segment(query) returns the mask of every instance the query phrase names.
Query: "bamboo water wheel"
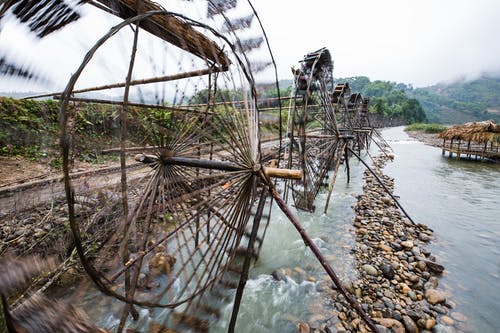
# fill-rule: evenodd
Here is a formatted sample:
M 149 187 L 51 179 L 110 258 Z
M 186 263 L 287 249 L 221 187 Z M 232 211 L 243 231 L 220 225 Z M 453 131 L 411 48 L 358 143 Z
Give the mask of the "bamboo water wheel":
M 81 5 L 92 5 L 119 18 L 116 24 L 90 48 L 62 91 L 45 95 L 60 99 L 60 140 L 68 219 L 78 257 L 92 284 L 79 286 L 77 296 L 90 289 L 121 306 L 106 328 L 120 333 L 126 329 L 141 329 L 145 316 L 151 318 L 150 327 L 175 331 L 208 331 L 211 322 L 220 316 L 213 305 L 232 295 L 233 309 L 228 331 L 235 331 L 239 306 L 252 260 L 256 260 L 268 222 L 262 219 L 272 197 L 290 220 L 341 292 L 373 330 L 378 329 L 344 288 L 331 268 L 276 190 L 273 179 L 279 178 L 299 180 L 289 183 L 296 206 L 313 211 L 313 200 L 333 166 L 343 143 L 330 96 L 333 64 L 328 50 L 322 49 L 304 56 L 296 83 L 294 102 L 290 112 L 288 131 L 290 141 L 286 169 L 265 166 L 260 138 L 255 77 L 262 71 L 272 69 L 273 61 L 260 25 L 254 30 L 248 29 L 258 18 L 250 1 L 208 1 L 203 8 L 196 2 L 168 3 L 168 10 L 150 1 L 78 1 L 74 6 L 61 7 L 61 1 L 54 1 L 46 12 L 39 6 L 21 1 L 9 1 L 0 8 L 2 16 L 9 8 L 39 36 L 43 37 L 80 18 L 74 9 Z M 75 178 L 72 173 L 72 161 L 79 156 L 77 129 L 88 121 L 79 112 L 79 104 L 91 102 L 115 107 L 111 121 L 120 164 L 120 176 L 97 180 Z M 9 318 L 22 327 L 15 310 L 10 314 L 7 303 L 4 308 Z M 143 143 L 140 147 L 129 147 L 132 138 Z M 148 128 L 137 130 L 145 123 L 134 121 L 144 116 Z M 127 158 L 127 152 L 137 152 L 133 159 Z M 228 288 L 237 290 L 231 295 L 226 292 Z M 238 16 L 231 10 L 238 7 Z
M 333 64 L 329 50 L 325 48 L 305 55 L 298 69 L 294 69 L 294 79 L 293 94 L 289 109 L 287 131 L 288 149 L 285 155 L 289 167 L 295 167 L 303 170 L 303 178 L 300 182 L 295 181 L 289 182 L 288 186 L 291 190 L 291 194 L 295 206 L 300 209 L 311 212 L 315 210 L 314 200 L 325 181 L 328 172 L 332 167 L 341 141 L 334 108 L 329 95 L 333 81 L 332 73 L 333 69 Z

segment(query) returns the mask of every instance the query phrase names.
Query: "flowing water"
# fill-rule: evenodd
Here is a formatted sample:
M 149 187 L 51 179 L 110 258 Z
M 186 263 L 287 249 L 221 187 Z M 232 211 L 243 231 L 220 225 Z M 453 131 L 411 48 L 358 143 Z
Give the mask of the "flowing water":
M 426 224 L 435 231 L 436 239 L 427 247 L 447 269 L 440 281 L 440 289 L 446 291 L 451 302 L 456 304 L 455 311 L 465 314 L 469 320 L 460 329 L 465 332 L 500 332 L 496 319 L 500 310 L 500 165 L 456 160 L 441 156 L 440 149 L 425 145 L 408 137 L 401 127 L 384 130 L 383 134 L 393 148 L 396 155 L 396 159 L 385 166 L 385 173 L 395 178 L 395 194 L 400 196 L 400 201 L 416 222 Z M 331 311 L 323 307 L 325 297 L 317 291 L 317 283 L 288 278 L 286 282 L 273 280 L 272 272 L 280 268 L 292 269 L 299 267 L 319 282 L 325 275 L 309 249 L 305 247 L 300 236 L 277 207 L 273 207 L 271 220 L 258 263 L 253 268 L 244 293 L 236 328 L 236 332 L 295 332 L 297 321 L 312 322 L 329 318 Z M 353 258 L 350 253 L 354 240 L 352 228 L 354 213 L 352 207 L 356 202 L 356 195 L 362 192 L 362 174 L 365 167 L 351 159 L 351 181 L 347 184 L 346 173 L 340 171 L 328 214 L 322 214 L 327 193 L 320 193 L 315 214 L 296 212 L 303 225 L 342 280 L 355 279 L 357 274 L 353 267 Z M 211 325 L 211 332 L 227 332 L 232 306 L 228 304 L 221 309 L 221 319 Z M 100 324 L 107 327 L 115 325 L 119 319 L 114 315 L 108 313 L 101 316 Z M 141 327 L 146 327 L 152 319 L 144 309 Z
M 286 282 L 274 280 L 270 273 L 279 268 L 302 268 L 311 276 L 318 280 L 325 275 L 311 251 L 305 247 L 299 234 L 277 207 L 273 207 L 273 214 L 258 263 L 251 271 L 251 278 L 247 283 L 237 322 L 237 332 L 296 332 L 295 324 L 299 321 L 310 322 L 321 316 L 320 295 L 316 290 L 316 284 L 308 281 L 298 283 L 289 277 Z M 350 182 L 347 183 L 346 172 L 340 172 L 337 179 L 327 214 L 322 214 L 327 193 L 320 193 L 317 200 L 315 213 L 295 212 L 303 225 L 342 280 L 352 279 L 357 276 L 353 266 L 353 259 L 350 253 L 354 242 L 354 234 L 350 232 L 354 215 L 353 206 L 356 202 L 355 195 L 361 193 L 363 166 L 358 163 L 351 162 Z M 228 305 L 224 310 L 223 315 L 227 320 L 219 321 L 214 332 L 226 332 L 232 306 Z
M 383 135 L 393 148 L 396 156 L 394 161 L 385 167 L 385 173 L 395 178 L 395 194 L 400 196 L 401 203 L 417 223 L 424 223 L 434 230 L 436 238 L 428 248 L 446 268 L 445 274 L 440 280 L 440 284 L 449 294 L 449 299 L 458 304 L 455 310 L 467 315 L 468 320 L 465 332 L 500 332 L 498 317 L 500 310 L 500 165 L 496 164 L 452 159 L 441 156 L 441 150 L 410 139 L 401 127 L 384 130 Z

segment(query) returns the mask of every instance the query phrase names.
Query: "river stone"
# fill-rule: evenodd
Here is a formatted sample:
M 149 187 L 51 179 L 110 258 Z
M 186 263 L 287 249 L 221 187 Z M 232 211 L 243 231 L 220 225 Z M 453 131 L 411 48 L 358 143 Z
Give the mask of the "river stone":
M 444 270 L 445 269 L 444 266 L 441 265 L 429 260 L 425 260 L 426 265 L 430 271 L 437 274 L 441 274 Z
M 454 328 L 453 327 L 440 324 L 434 326 L 433 331 L 435 333 L 454 333 L 456 332 Z
M 463 314 L 459 312 L 452 312 L 451 315 L 451 317 L 455 320 L 463 322 L 467 320 L 467 317 Z
M 453 326 L 454 324 L 454 320 L 451 318 L 445 315 L 444 315 L 440 317 L 440 321 L 445 324 L 449 326 Z
M 418 333 L 419 331 L 418 327 L 414 321 L 413 320 L 413 319 L 406 315 L 402 317 L 404 327 L 406 328 L 406 332 L 409 333 Z
M 285 281 L 286 283 L 287 279 L 286 276 L 281 269 L 278 269 L 272 272 L 272 277 L 277 281 Z
M 432 318 L 425 320 L 425 326 L 424 326 L 427 331 L 431 331 L 434 327 L 436 324 L 436 320 Z
M 376 276 L 378 275 L 378 272 L 376 268 L 369 264 L 366 264 L 362 266 L 363 271 L 369 275 Z
M 402 246 L 398 243 L 397 242 L 393 242 L 389 244 L 391 245 L 390 246 L 396 251 L 400 251 L 402 250 Z
M 407 241 L 401 241 L 401 246 L 405 248 L 410 249 L 414 246 L 413 242 L 409 240 L 405 240 Z
M 379 248 L 383 251 L 385 252 L 392 253 L 392 248 L 389 246 L 385 244 L 379 244 Z
M 433 276 L 431 276 L 428 281 L 428 282 L 425 283 L 424 288 L 427 289 L 435 289 L 438 285 L 439 282 L 437 278 Z
M 424 242 L 429 242 L 432 238 L 428 235 L 424 233 L 419 233 L 418 237 L 419 239 L 420 240 Z
M 420 256 L 421 254 L 420 248 L 418 246 L 414 246 L 411 250 L 412 254 L 415 256 Z
M 357 232 L 359 232 L 357 233 L 361 235 L 365 235 L 369 232 L 364 228 L 359 228 Z
M 381 266 L 381 270 L 384 277 L 390 280 L 392 280 L 394 277 L 394 270 L 391 264 L 385 264 Z
M 410 287 L 405 283 L 400 283 L 400 285 L 399 285 L 401 293 L 405 295 L 412 291 Z
M 385 204 L 390 204 L 392 203 L 392 199 L 389 197 L 385 196 L 381 198 L 381 201 Z
M 302 322 L 300 322 L 297 326 L 299 333 L 310 333 L 311 331 L 309 324 Z
M 402 323 L 394 319 L 388 318 L 374 318 L 374 320 L 383 326 L 389 329 L 391 329 L 396 333 L 405 333 L 405 329 Z
M 442 292 L 435 289 L 429 289 L 425 291 L 425 297 L 427 301 L 431 304 L 437 304 L 445 302 L 446 298 L 446 295 Z

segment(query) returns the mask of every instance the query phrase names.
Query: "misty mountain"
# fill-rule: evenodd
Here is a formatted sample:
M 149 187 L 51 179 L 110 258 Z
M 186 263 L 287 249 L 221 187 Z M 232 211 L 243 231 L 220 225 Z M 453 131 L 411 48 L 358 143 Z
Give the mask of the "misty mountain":
M 494 76 L 484 75 L 478 79 L 470 81 L 458 81 L 451 83 L 442 83 L 428 87 L 407 90 L 407 94 L 417 99 L 425 110 L 427 117 L 429 121 L 448 124 L 453 124 L 491 119 L 499 124 L 500 120 L 500 76 Z

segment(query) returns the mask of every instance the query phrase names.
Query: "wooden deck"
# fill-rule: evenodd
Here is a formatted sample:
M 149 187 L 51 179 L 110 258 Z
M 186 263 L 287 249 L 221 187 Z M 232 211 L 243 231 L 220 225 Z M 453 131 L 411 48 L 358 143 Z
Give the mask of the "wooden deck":
M 443 157 L 448 151 L 448 155 L 451 159 L 453 157 L 457 159 L 464 158 L 469 159 L 480 160 L 489 159 L 493 160 L 500 161 L 500 148 L 498 145 L 494 145 L 490 143 L 482 144 L 472 144 L 469 142 L 461 142 L 459 141 L 454 143 L 445 141 L 441 147 Z

